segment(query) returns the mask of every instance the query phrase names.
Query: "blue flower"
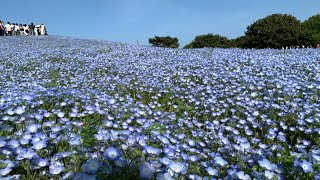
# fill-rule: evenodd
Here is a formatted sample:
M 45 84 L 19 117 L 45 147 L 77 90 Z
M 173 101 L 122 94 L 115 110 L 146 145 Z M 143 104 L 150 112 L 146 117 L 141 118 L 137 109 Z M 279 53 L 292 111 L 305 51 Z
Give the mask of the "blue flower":
M 148 154 L 160 155 L 159 154 L 161 153 L 161 149 L 158 149 L 151 146 L 146 146 L 145 149 Z
M 33 149 L 29 149 L 26 151 L 20 152 L 22 153 L 15 158 L 19 158 L 19 156 L 23 159 L 33 159 L 33 158 L 38 156 L 39 155 L 35 152 L 34 151 Z
M 25 107 L 18 107 L 14 110 L 15 114 L 20 115 L 24 113 L 25 111 Z
M 59 174 L 64 171 L 64 167 L 62 166 L 50 166 L 49 169 L 50 174 L 55 175 Z
M 40 150 L 46 147 L 47 145 L 47 144 L 46 140 L 39 140 L 41 141 L 34 142 L 33 145 L 33 149 L 38 150 Z
M 224 166 L 228 164 L 227 160 L 226 162 L 222 157 L 215 157 L 214 162 L 215 160 L 215 163 L 223 167 Z
M 158 173 L 157 176 L 157 180 L 175 180 L 171 177 L 170 173 L 166 172 L 166 173 L 161 174 L 163 173 Z
M 75 174 L 73 178 L 71 179 L 76 180 L 97 180 L 97 179 L 96 175 L 91 175 L 84 173 L 80 172 L 82 173 L 79 173 Z
M 5 176 L 11 172 L 12 170 L 13 169 L 9 167 L 5 167 L 7 168 L 0 169 L 0 176 Z
M 206 169 L 209 175 L 214 176 L 218 176 L 218 170 L 216 169 L 211 168 L 213 167 L 210 167 L 206 168 Z
M 162 157 L 164 158 L 160 158 L 159 161 L 165 165 L 168 165 L 170 163 L 170 159 L 166 157 Z
M 300 161 L 300 165 L 304 172 L 306 173 L 313 172 L 314 171 L 311 163 L 305 160 L 304 159 L 301 163 Z
M 192 155 L 193 156 L 189 156 L 189 160 L 193 162 L 195 162 L 199 160 L 199 157 Z
M 170 161 L 169 166 L 170 169 L 176 173 L 182 173 L 182 174 L 186 172 L 188 168 L 188 165 L 186 163 L 182 162 L 177 162 L 177 163 L 173 161 Z
M 249 175 L 244 173 L 243 171 L 240 171 L 236 173 L 237 177 L 242 180 L 250 180 L 251 179 Z
M 0 169 L 0 177 L 3 176 L 5 176 L 10 173 L 15 166 L 15 165 L 12 161 L 8 160 L 0 160 L 0 164 L 4 164 L 6 166 L 2 169 Z
M 143 163 L 139 166 L 140 177 L 142 178 L 151 179 L 154 177 L 155 168 L 148 163 L 147 162 L 145 162 Z
M 0 148 L 4 147 L 5 145 L 6 147 L 7 142 L 1 139 L 0 140 Z
M 65 113 L 60 111 L 60 112 L 57 113 L 57 115 L 59 118 L 63 118 L 65 114 Z
M 273 171 L 277 169 L 277 165 L 275 164 L 269 163 L 271 162 L 267 159 L 262 159 L 264 160 L 258 161 L 258 162 L 261 167 L 265 168 L 270 171 Z
M 109 147 L 104 153 L 105 156 L 107 160 L 111 160 L 115 161 L 113 160 L 117 160 L 121 157 L 121 153 L 120 150 L 113 147 Z
M 101 163 L 98 158 L 95 158 L 87 160 L 85 164 L 82 167 L 82 171 L 87 173 L 90 174 L 94 174 L 98 171 L 101 166 Z
M 41 167 L 45 167 L 49 165 L 49 160 L 48 159 L 44 159 L 39 157 L 40 158 L 35 159 L 34 162 L 37 166 Z
M 274 172 L 266 171 L 265 172 L 265 177 L 268 179 L 272 179 L 276 174 Z
M 26 127 L 26 128 L 29 133 L 36 133 L 38 130 L 38 128 L 42 127 L 38 124 L 31 124 Z
M 112 105 L 117 102 L 116 101 L 114 98 L 111 98 L 111 100 L 110 98 L 108 102 L 110 102 L 108 103 Z
M 127 164 L 127 160 L 125 160 L 121 158 L 119 159 L 114 161 L 115 164 L 119 167 L 125 167 Z
M 14 149 L 20 146 L 19 140 L 18 142 L 16 139 L 11 139 L 8 143 L 8 145 L 9 147 Z

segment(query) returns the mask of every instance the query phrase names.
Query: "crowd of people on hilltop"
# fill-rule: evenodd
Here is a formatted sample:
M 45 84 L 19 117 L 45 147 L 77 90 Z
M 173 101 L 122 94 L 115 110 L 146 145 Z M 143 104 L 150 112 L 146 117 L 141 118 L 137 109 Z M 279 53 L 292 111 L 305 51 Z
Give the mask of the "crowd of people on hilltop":
M 47 33 L 46 26 L 42 23 L 39 25 L 34 25 L 33 23 L 29 24 L 30 25 L 24 24 L 13 23 L 7 22 L 5 25 L 0 19 L 0 36 L 15 36 L 22 35 L 26 36 L 31 35 L 47 35 Z

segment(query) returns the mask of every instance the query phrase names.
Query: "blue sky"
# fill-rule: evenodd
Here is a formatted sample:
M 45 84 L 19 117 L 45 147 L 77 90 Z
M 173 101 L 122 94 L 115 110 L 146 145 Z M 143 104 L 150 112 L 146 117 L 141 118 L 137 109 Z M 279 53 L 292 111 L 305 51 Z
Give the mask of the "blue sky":
M 135 44 L 148 44 L 148 38 L 156 36 L 173 36 L 179 38 L 182 47 L 193 40 L 195 36 L 208 33 L 219 34 L 230 38 L 234 38 L 243 35 L 246 27 L 255 21 L 268 15 L 275 13 L 285 13 L 293 15 L 302 21 L 320 12 L 320 0 L 49 0 L 16 0 L 12 1 L 6 0 L 1 3 L 0 19 L 6 22 L 29 23 L 33 22 L 37 24 L 43 22 L 47 27 L 49 34 L 83 38 L 98 39 Z

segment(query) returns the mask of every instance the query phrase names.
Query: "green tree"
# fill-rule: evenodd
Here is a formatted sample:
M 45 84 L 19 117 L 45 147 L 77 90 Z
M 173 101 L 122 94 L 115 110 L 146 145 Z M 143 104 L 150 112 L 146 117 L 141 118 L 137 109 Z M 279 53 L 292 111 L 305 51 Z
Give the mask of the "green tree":
M 196 36 L 194 40 L 183 48 L 202 48 L 206 47 L 219 48 L 226 48 L 230 47 L 229 41 L 228 38 L 225 37 L 217 34 L 214 35 L 210 33 L 209 34 Z
M 248 42 L 246 41 L 248 41 L 246 36 L 242 36 L 238 37 L 234 39 L 230 40 L 230 45 L 231 47 L 244 48 L 246 47 Z
M 245 32 L 247 40 L 246 46 L 250 48 L 280 48 L 286 46 L 292 46 L 290 45 L 296 46 L 301 44 L 305 37 L 305 33 L 303 31 L 300 21 L 295 18 L 294 16 L 286 14 L 273 14 L 258 20 L 249 26 L 247 27 L 247 31 Z
M 149 44 L 151 44 L 153 46 L 159 47 L 174 48 L 178 48 L 179 46 L 179 39 L 175 37 L 169 37 L 171 36 L 162 37 L 156 36 L 153 38 L 149 38 Z
M 316 44 L 320 44 L 320 14 L 319 14 L 312 16 L 308 19 L 302 23 L 302 26 L 305 31 L 306 31 L 307 37 L 307 43 L 312 45 L 315 46 Z

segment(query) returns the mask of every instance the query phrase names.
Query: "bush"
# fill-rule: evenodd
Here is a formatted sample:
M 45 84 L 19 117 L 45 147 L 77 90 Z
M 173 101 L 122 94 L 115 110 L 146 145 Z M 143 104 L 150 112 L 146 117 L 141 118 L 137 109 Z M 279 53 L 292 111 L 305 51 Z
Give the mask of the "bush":
M 173 48 L 178 48 L 179 46 L 179 42 L 178 44 L 179 39 L 175 37 L 165 36 L 167 37 L 160 37 L 156 36 L 153 38 L 149 38 L 149 44 L 152 44 L 152 46 L 160 47 Z
M 226 48 L 230 47 L 229 41 L 228 38 L 227 38 L 223 36 L 215 34 L 216 35 L 214 35 L 210 33 L 209 34 L 196 36 L 194 40 L 183 48 L 201 48 L 205 47 L 220 48 Z

